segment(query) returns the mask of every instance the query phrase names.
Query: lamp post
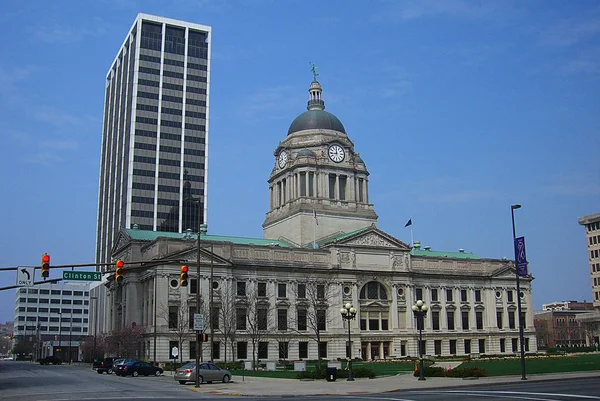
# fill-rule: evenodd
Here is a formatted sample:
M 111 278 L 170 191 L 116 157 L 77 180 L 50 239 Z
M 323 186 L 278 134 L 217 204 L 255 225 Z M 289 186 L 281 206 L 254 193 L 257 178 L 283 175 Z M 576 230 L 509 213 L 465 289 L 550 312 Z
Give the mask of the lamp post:
M 516 245 L 516 234 L 514 214 L 514 210 L 521 208 L 521 204 L 515 204 L 511 206 L 511 214 L 513 237 L 513 244 L 515 260 L 515 268 L 517 300 L 518 323 L 519 327 L 520 352 L 521 370 L 521 380 L 527 380 L 526 375 L 525 361 L 524 346 L 524 337 L 521 300 L 520 281 L 519 275 L 517 267 L 518 261 L 518 257 Z
M 419 342 L 418 346 L 419 350 L 419 380 L 426 380 L 424 376 L 423 350 L 422 332 L 424 325 L 424 318 L 426 315 L 428 310 L 428 306 L 421 300 L 417 300 L 417 302 L 412 306 L 412 310 L 417 320 L 417 325 L 419 332 Z
M 348 346 L 347 350 L 348 358 L 348 377 L 347 381 L 354 381 L 352 369 L 352 353 L 351 351 L 352 347 L 351 342 L 351 338 L 350 321 L 354 319 L 357 313 L 357 309 L 353 307 L 351 303 L 347 302 L 340 310 L 340 314 L 341 312 L 342 319 L 346 320 L 348 325 Z
M 97 335 L 98 323 L 97 325 L 98 319 L 98 312 L 97 305 L 98 297 L 90 297 L 91 300 L 94 300 L 94 337 L 93 342 L 92 363 L 92 367 L 96 357 L 96 347 Z

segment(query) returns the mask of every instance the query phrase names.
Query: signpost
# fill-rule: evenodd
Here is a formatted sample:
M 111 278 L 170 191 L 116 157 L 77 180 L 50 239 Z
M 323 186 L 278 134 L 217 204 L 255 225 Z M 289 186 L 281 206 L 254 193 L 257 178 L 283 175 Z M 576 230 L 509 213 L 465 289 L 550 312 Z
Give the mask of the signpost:
M 203 314 L 199 313 L 195 313 L 194 316 L 194 325 L 193 329 L 196 331 L 204 331 L 204 318 Z
M 82 281 L 102 281 L 102 272 L 87 272 L 67 271 L 63 271 L 63 280 Z
M 517 261 L 517 274 L 521 277 L 526 277 L 528 274 L 524 237 L 519 237 L 515 239 L 515 253 Z
M 17 267 L 17 278 L 16 283 L 18 286 L 22 286 L 29 287 L 33 286 L 34 280 L 35 268 L 31 267 Z

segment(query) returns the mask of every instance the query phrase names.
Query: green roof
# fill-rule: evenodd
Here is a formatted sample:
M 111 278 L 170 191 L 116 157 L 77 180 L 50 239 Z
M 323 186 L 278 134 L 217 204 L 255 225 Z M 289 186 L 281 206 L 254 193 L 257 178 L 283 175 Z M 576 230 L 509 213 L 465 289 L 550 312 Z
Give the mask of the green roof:
M 481 258 L 471 253 L 461 252 L 451 252 L 435 251 L 417 248 L 413 247 L 409 253 L 413 256 L 433 257 L 444 258 L 467 259 L 479 259 Z
M 317 242 L 319 245 L 326 244 L 337 241 L 343 239 L 360 232 L 366 230 L 371 227 L 365 227 L 346 233 L 341 233 L 337 235 L 330 237 L 328 237 Z
M 278 240 L 258 238 L 241 237 L 214 235 L 208 235 L 202 234 L 200 240 L 203 241 L 228 242 L 236 244 L 250 245 L 267 246 L 295 247 L 294 245 L 282 240 Z M 165 232 L 145 230 L 135 229 L 125 229 L 125 231 L 133 240 L 152 241 L 160 237 L 183 239 L 188 233 Z M 197 233 L 191 233 L 189 238 L 197 239 Z

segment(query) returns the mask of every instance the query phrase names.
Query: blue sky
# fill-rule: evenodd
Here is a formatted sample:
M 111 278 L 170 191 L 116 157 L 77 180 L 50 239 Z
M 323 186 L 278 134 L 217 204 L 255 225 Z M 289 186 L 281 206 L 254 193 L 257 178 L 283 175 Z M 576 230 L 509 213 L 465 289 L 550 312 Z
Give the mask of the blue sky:
M 379 228 L 408 243 L 411 231 L 403 226 L 412 215 L 414 238 L 436 250 L 454 251 L 463 248 L 482 257 L 512 258 L 511 203 L 524 205 L 516 213 L 517 235 L 525 235 L 536 310 L 544 303 L 562 300 L 592 301 L 584 228 L 576 222 L 579 216 L 600 212 L 600 4 L 596 1 L 473 1 L 451 0 L 392 1 L 253 1 L 201 0 L 143 1 L 126 0 L 6 2 L 0 5 L 0 20 L 6 37 L 0 44 L 0 154 L 2 193 L 0 200 L 0 267 L 38 264 L 43 251 L 52 255 L 52 264 L 93 263 L 94 255 L 99 165 L 105 75 L 137 13 L 142 12 L 209 25 L 213 28 L 210 124 L 208 230 L 213 234 L 262 237 L 261 225 L 268 207 L 268 177 L 275 161 L 273 150 L 285 138 L 290 122 L 305 109 L 311 75 L 309 62 L 316 63 L 327 109 L 340 118 L 370 172 L 370 198 L 379 216 Z M 0 322 L 13 319 L 14 290 L 0 291 Z M 0 286 L 14 285 L 15 271 L 0 271 Z

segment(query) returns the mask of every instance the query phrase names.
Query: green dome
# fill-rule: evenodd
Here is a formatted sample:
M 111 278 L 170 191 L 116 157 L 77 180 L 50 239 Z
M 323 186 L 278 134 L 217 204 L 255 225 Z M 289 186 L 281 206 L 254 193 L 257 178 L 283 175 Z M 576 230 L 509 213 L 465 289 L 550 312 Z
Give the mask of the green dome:
M 358 163 L 365 164 L 361 157 L 359 156 L 355 156 L 355 159 L 354 159 L 356 163 Z
M 300 131 L 314 129 L 325 129 L 337 131 L 346 134 L 345 128 L 339 119 L 332 114 L 323 110 L 309 110 L 297 116 L 291 124 L 288 131 L 288 135 Z

